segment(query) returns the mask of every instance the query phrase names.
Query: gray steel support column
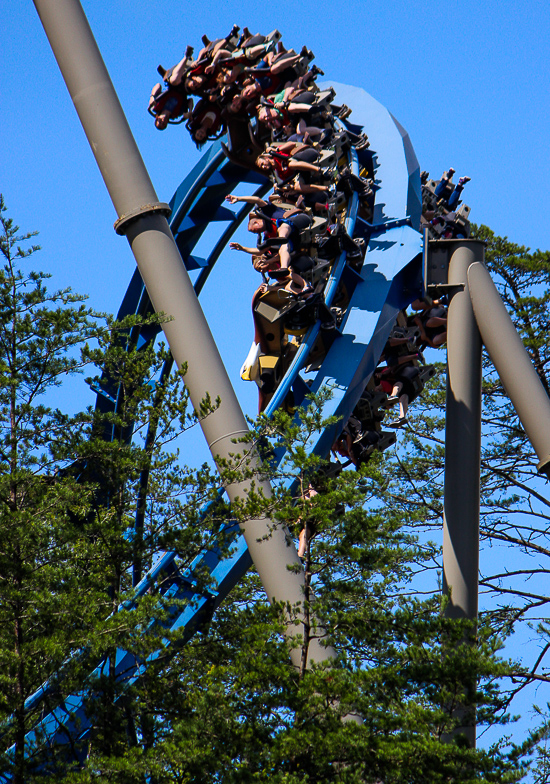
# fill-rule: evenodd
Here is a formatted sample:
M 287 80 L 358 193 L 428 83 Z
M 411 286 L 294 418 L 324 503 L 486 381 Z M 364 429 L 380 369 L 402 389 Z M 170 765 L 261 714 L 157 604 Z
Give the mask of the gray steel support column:
M 36 7 L 119 218 L 116 231 L 126 234 L 155 309 L 174 317 L 162 327 L 178 367 L 189 364 L 185 380 L 193 406 L 197 409 L 206 393 L 214 400 L 220 396 L 221 407 L 202 421 L 201 425 L 214 458 L 225 458 L 239 449 L 231 440 L 247 432 L 248 428 L 207 323 L 179 254 L 164 214 L 167 206 L 159 203 L 79 0 L 33 0 Z M 243 529 L 250 552 L 269 599 L 300 606 L 303 599 L 304 575 L 302 569 L 290 570 L 286 567 L 301 567 L 293 542 L 283 527 L 274 527 L 268 519 L 248 521 Z M 321 646 L 319 640 L 311 639 L 308 661 L 321 662 L 336 655 L 332 649 Z M 228 495 L 232 501 L 246 493 L 250 484 L 242 483 L 228 488 Z M 295 666 L 300 665 L 300 650 L 294 650 L 291 655 Z M 265 481 L 260 487 L 268 497 L 272 489 Z M 300 633 L 300 627 L 290 626 L 289 635 Z
M 539 459 L 538 470 L 550 476 L 550 400 L 546 392 L 500 296 L 486 268 L 480 264 L 473 264 L 468 271 L 468 278 L 473 307 L 482 338 L 490 357 L 515 408 L 524 429 Z
M 478 608 L 479 534 L 481 413 L 481 342 L 468 291 L 467 270 L 472 263 L 483 259 L 484 246 L 481 242 L 465 240 L 450 244 L 449 283 L 458 287 L 451 296 L 448 315 L 447 350 L 448 363 L 447 374 L 443 554 L 443 589 L 450 597 L 447 613 L 450 617 L 476 620 Z M 459 732 L 465 734 L 471 746 L 475 746 L 475 716 L 464 714 L 464 725 Z

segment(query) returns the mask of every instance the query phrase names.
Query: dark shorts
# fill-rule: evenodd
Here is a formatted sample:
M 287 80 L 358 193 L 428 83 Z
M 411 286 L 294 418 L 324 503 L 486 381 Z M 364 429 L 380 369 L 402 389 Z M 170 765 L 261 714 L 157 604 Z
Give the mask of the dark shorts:
M 313 148 L 308 148 L 300 151 L 293 155 L 292 156 L 293 159 L 298 161 L 305 162 L 313 164 L 319 159 L 319 153 Z
M 296 257 L 291 258 L 290 265 L 291 269 L 301 275 L 311 270 L 314 265 L 314 262 L 310 255 L 304 254 L 296 254 Z
M 403 383 L 403 389 L 401 394 L 406 394 L 409 399 L 409 403 L 416 399 L 419 393 L 416 391 L 414 383 L 415 379 L 419 376 L 420 370 L 418 367 L 411 365 L 407 365 L 400 370 L 396 376 L 397 379 Z

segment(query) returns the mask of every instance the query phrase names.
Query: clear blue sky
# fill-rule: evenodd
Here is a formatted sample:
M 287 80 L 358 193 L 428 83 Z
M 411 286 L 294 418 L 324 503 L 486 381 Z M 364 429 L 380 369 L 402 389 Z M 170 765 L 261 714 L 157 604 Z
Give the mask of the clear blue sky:
M 464 195 L 475 219 L 518 242 L 546 249 L 550 195 L 548 186 L 550 121 L 548 52 L 550 13 L 547 3 L 537 0 L 503 3 L 496 0 L 435 3 L 397 0 L 325 4 L 309 1 L 269 3 L 165 0 L 161 4 L 143 0 L 86 0 L 83 4 L 160 198 L 167 201 L 197 155 L 182 127 L 156 132 L 146 109 L 149 91 L 156 78 L 156 64 L 171 65 L 180 58 L 188 41 L 199 47 L 202 33 L 215 37 L 227 31 L 234 22 L 262 32 L 279 27 L 287 44 L 297 47 L 307 42 L 328 79 L 363 87 L 389 109 L 409 132 L 422 168 L 437 176 L 450 165 L 473 178 Z M 87 291 L 98 308 L 116 309 L 134 264 L 126 243 L 111 230 L 115 216 L 31 0 L 4 0 L 0 5 L 2 81 L 2 112 L 0 156 L 0 183 L 11 212 L 22 226 L 39 230 L 44 251 L 40 263 L 55 274 L 55 281 Z
M 85 0 L 83 4 L 160 199 L 167 201 L 198 155 L 182 126 L 159 133 L 145 109 L 158 64 L 171 65 L 181 58 L 187 42 L 198 48 L 203 32 L 212 38 L 224 34 L 235 23 L 263 33 L 279 27 L 287 46 L 312 48 L 327 79 L 363 87 L 390 110 L 408 130 L 421 165 L 437 177 L 449 166 L 471 177 L 464 199 L 472 208 L 472 219 L 531 247 L 548 248 L 546 225 L 550 207 L 547 179 L 550 157 L 547 140 L 550 134 L 548 45 L 550 12 L 543 0 L 508 4 L 496 0 L 435 3 L 398 0 L 330 4 L 330 11 L 313 1 L 267 3 L 206 1 L 154 3 L 149 0 Z M 116 311 L 135 264 L 125 240 L 115 235 L 112 227 L 115 215 L 31 0 L 2 0 L 0 13 L 3 107 L 0 128 L 0 186 L 12 214 L 24 229 L 38 229 L 43 250 L 37 264 L 54 275 L 54 286 L 69 286 L 90 295 L 91 304 L 99 310 Z M 234 356 L 226 362 L 237 370 L 247 352 L 253 333 L 241 327 Z M 232 256 L 233 284 L 241 282 L 244 312 L 250 300 L 251 283 L 242 276 L 243 261 Z M 253 414 L 255 392 L 245 390 L 245 407 Z
M 199 156 L 181 126 L 158 133 L 145 109 L 151 87 L 157 79 L 156 65 L 171 65 L 182 57 L 187 42 L 199 48 L 202 33 L 214 38 L 226 33 L 234 22 L 257 33 L 279 28 L 287 45 L 298 49 L 305 43 L 316 53 L 316 63 L 325 71 L 326 79 L 363 87 L 390 110 L 409 133 L 422 168 L 438 178 L 449 165 L 472 178 L 464 194 L 475 222 L 482 222 L 520 244 L 547 249 L 550 245 L 546 230 L 550 208 L 548 181 L 550 121 L 548 46 L 550 27 L 550 7 L 542 0 L 514 2 L 452 0 L 442 3 L 397 0 L 324 4 L 310 0 L 271 3 L 194 1 L 189 3 L 145 0 L 85 0 L 83 4 L 160 199 L 166 202 Z M 35 265 L 53 274 L 52 287 L 68 286 L 90 295 L 92 307 L 116 312 L 135 265 L 126 241 L 114 234 L 112 226 L 116 217 L 31 0 L 4 0 L 0 5 L 2 84 L 2 121 L 0 125 L 0 186 L 12 215 L 24 230 L 38 229 L 43 250 Z M 214 318 L 215 296 L 208 308 L 233 379 L 251 343 L 252 329 L 248 308 L 253 285 L 236 262 L 234 274 L 224 284 L 241 298 L 236 310 L 244 315 L 227 330 L 227 319 Z M 255 385 L 237 384 L 249 413 L 254 413 Z

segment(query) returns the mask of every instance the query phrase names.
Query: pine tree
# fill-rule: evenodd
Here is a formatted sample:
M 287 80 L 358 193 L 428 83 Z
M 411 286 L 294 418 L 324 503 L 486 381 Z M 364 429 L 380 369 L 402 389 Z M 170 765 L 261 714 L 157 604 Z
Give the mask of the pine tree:
M 74 745 L 77 733 L 67 738 L 65 747 L 43 753 L 45 738 L 26 733 L 66 695 L 81 693 L 86 700 L 94 731 L 85 741 L 89 750 L 114 757 L 126 754 L 131 696 L 112 675 L 117 650 L 128 650 L 143 658 L 159 648 L 160 626 L 155 633 L 143 634 L 153 618 L 162 621 L 163 603 L 151 595 L 130 612 L 123 604 L 132 594 L 133 568 L 147 569 L 160 551 L 170 548 L 181 554 L 182 567 L 215 539 L 205 527 L 183 525 L 214 492 L 206 469 L 198 480 L 164 448 L 197 420 L 187 409 L 187 397 L 182 389 L 182 373 L 163 380 L 158 375 L 168 355 L 164 348 L 132 346 L 131 337 L 140 320 L 134 317 L 121 323 L 101 318 L 84 305 L 84 298 L 67 290 L 50 293 L 46 287 L 47 274 L 25 271 L 38 246 L 26 247 L 34 235 L 21 233 L 6 215 L 2 200 L 0 246 L 5 264 L 0 273 L 0 708 L 2 747 L 13 751 L 2 756 L 1 769 L 17 784 L 47 775 L 62 777 L 72 756 L 83 753 Z M 73 374 L 91 372 L 88 382 L 95 388 L 115 384 L 119 404 L 115 413 L 89 409 L 73 414 L 56 407 L 56 389 Z M 47 680 L 48 688 L 33 710 L 25 710 L 25 701 Z M 89 677 L 101 660 L 108 662 L 98 680 Z M 135 511 L 139 498 L 142 526 L 135 535 Z M 144 492 L 144 470 L 150 478 Z M 150 327 L 160 320 L 152 316 Z
M 6 215 L 3 200 L 0 204 L 2 235 L 0 242 L 4 263 L 0 276 L 0 451 L 0 559 L 1 709 L 3 717 L 13 715 L 12 733 L 15 743 L 14 782 L 25 781 L 24 740 L 28 726 L 24 706 L 25 700 L 61 663 L 78 638 L 78 628 L 73 618 L 88 615 L 85 598 L 79 599 L 78 577 L 88 558 L 82 553 L 80 568 L 75 570 L 77 539 L 72 521 L 90 503 L 86 489 L 77 492 L 74 477 L 63 472 L 67 465 L 66 445 L 74 433 L 77 438 L 86 425 L 82 418 L 66 415 L 46 404 L 46 396 L 56 388 L 64 377 L 79 371 L 80 361 L 73 351 L 79 342 L 88 338 L 95 330 L 92 314 L 80 298 L 65 290 L 48 294 L 45 285 L 46 275 L 33 272 L 26 273 L 19 267 L 38 247 L 23 248 L 33 234 L 18 234 L 18 228 Z
M 71 292 L 47 293 L 43 275 L 18 270 L 28 254 L 19 244 L 29 240 L 2 215 L 4 268 L 0 283 L 2 316 L 0 392 L 2 399 L 0 527 L 0 668 L 4 749 L 15 742 L 15 758 L 5 754 L 3 764 L 15 783 L 44 778 L 67 782 L 115 781 L 120 782 L 366 782 L 515 781 L 522 775 L 522 751 L 502 745 L 484 752 L 441 741 L 455 725 L 453 705 L 475 702 L 480 726 L 505 722 L 506 699 L 496 682 L 518 668 L 498 658 L 501 636 L 511 627 L 505 611 L 480 619 L 477 647 L 463 647 L 465 625 L 445 618 L 439 593 L 419 594 L 414 582 L 417 572 L 437 563 L 435 549 L 415 539 L 415 527 L 439 521 L 440 501 L 438 487 L 424 484 L 442 465 L 436 408 L 426 416 L 422 440 L 415 431 L 403 456 L 376 455 L 361 473 L 346 472 L 331 478 L 307 448 L 314 434 L 325 427 L 320 398 L 296 422 L 283 412 L 259 424 L 254 435 L 268 456 L 277 445 L 286 447 L 286 461 L 277 468 L 265 461 L 276 492 L 270 502 L 258 495 L 230 511 L 222 501 L 203 508 L 236 473 L 233 465 L 220 480 L 205 465 L 193 473 L 168 451 L 177 434 L 196 421 L 187 412 L 180 378 L 160 380 L 159 370 L 167 354 L 125 345 L 137 322 L 102 324 Z M 322 634 L 338 651 L 337 659 L 315 669 L 292 668 L 282 630 L 292 608 L 268 605 L 253 569 L 190 642 L 182 646 L 182 632 L 165 633 L 161 623 L 173 608 L 153 591 L 130 610 L 134 565 L 142 573 L 162 549 L 175 549 L 180 570 L 210 546 L 232 547 L 218 532 L 230 514 L 239 521 L 257 517 L 259 507 L 296 536 L 306 526 L 306 624 L 296 618 L 296 638 L 304 662 L 311 635 Z M 68 761 L 67 747 L 28 759 L 24 736 L 39 714 L 23 710 L 25 699 L 52 674 L 56 687 L 38 709 L 50 710 L 60 696 L 83 692 L 93 727 L 81 748 L 83 764 Z M 88 381 L 98 388 L 108 379 L 120 382 L 121 407 L 106 417 L 89 410 L 70 417 L 47 403 L 58 381 L 92 363 L 99 368 Z M 150 664 L 131 687 L 114 677 L 114 662 L 121 649 Z M 143 522 L 136 536 L 134 514 L 137 505 Z M 89 675 L 100 660 L 106 664 L 95 680 Z M 474 678 L 479 686 L 473 696 L 463 689 Z M 117 436 L 112 441 L 103 438 L 106 426 Z M 207 574 L 195 577 L 207 589 Z M 150 478 L 143 493 L 144 470 Z
M 170 659 L 150 670 L 140 696 L 148 711 L 152 742 L 131 757 L 143 774 L 158 782 L 366 782 L 515 781 L 521 776 L 521 762 L 503 748 L 473 751 L 460 742 L 441 742 L 455 724 L 453 705 L 476 701 L 479 725 L 498 724 L 503 701 L 494 680 L 510 672 L 509 665 L 497 657 L 500 641 L 489 626 L 479 625 L 477 648 L 462 646 L 466 625 L 443 617 L 441 596 L 418 597 L 409 581 L 425 554 L 403 527 L 398 512 L 388 514 L 381 502 L 390 489 L 384 456 L 374 458 L 363 473 L 345 472 L 335 478 L 318 478 L 324 462 L 308 454 L 307 443 L 324 426 L 319 399 L 315 401 L 299 425 L 283 412 L 259 426 L 258 440 L 288 450 L 285 464 L 270 473 L 275 489 L 274 500 L 265 503 L 265 512 L 297 534 L 307 522 L 310 536 L 304 560 L 308 582 L 309 624 L 297 621 L 295 642 L 305 656 L 311 635 L 322 634 L 338 651 L 338 658 L 314 669 L 292 668 L 282 631 L 290 608 L 269 605 L 253 571 L 242 581 L 216 612 L 210 624 Z M 118 779 L 128 762 L 103 756 L 95 771 L 106 780 Z M 474 678 L 478 683 L 476 695 L 467 695 L 463 686 Z M 306 493 L 312 479 L 322 491 L 315 495 Z M 93 781 L 89 769 L 74 781 Z M 135 716 L 140 737 L 142 717 Z M 238 513 L 246 517 L 246 504 Z

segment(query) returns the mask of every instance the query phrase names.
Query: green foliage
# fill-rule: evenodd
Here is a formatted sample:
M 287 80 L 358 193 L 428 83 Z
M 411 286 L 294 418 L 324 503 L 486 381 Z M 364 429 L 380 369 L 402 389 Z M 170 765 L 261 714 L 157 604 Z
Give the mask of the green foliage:
M 0 644 L 0 716 L 3 747 L 14 751 L 2 758 L 1 771 L 10 770 L 14 782 L 30 782 L 33 768 L 42 764 L 40 732 L 32 749 L 32 740 L 24 737 L 43 712 L 54 708 L 62 695 L 102 691 L 101 699 L 89 698 L 88 711 L 96 714 L 92 745 L 115 757 L 128 747 L 124 718 L 132 699 L 112 677 L 117 649 L 144 658 L 163 646 L 161 622 L 169 610 L 158 597 L 148 596 L 134 610 L 126 609 L 137 571 L 148 569 L 156 555 L 168 546 L 180 554 L 182 568 L 217 537 L 204 527 L 185 525 L 187 519 L 199 520 L 198 508 L 216 491 L 203 475 L 199 478 L 179 464 L 177 451 L 168 451 L 179 434 L 197 421 L 188 411 L 181 373 L 166 378 L 158 376 L 168 352 L 150 347 L 138 350 L 131 340 L 140 320 L 131 318 L 119 324 L 87 309 L 83 298 L 68 291 L 48 292 L 45 274 L 24 271 L 36 246 L 24 249 L 32 235 L 19 233 L 0 202 L 2 269 L 0 273 Z M 90 372 L 89 384 L 110 394 L 117 389 L 117 409 L 89 409 L 71 415 L 57 407 L 57 387 L 71 375 Z M 34 710 L 25 710 L 25 701 L 48 679 L 50 686 Z M 90 681 L 89 674 L 105 656 L 107 664 L 97 684 Z M 140 503 L 141 527 L 134 533 L 136 503 Z M 159 622 L 147 635 L 152 616 Z M 148 475 L 147 492 L 142 492 L 144 475 Z M 154 328 L 158 317 L 145 320 Z M 213 408 L 205 403 L 204 414 Z
M 132 603 L 133 583 L 164 548 L 177 551 L 177 567 L 184 571 L 198 554 L 214 546 L 227 553 L 233 542 L 219 533 L 230 512 L 224 502 L 203 505 L 217 499 L 220 487 L 256 475 L 241 454 L 223 465 L 221 478 L 206 466 L 195 472 L 180 465 L 176 437 L 197 420 L 188 410 L 180 373 L 169 378 L 160 373 L 167 352 L 133 348 L 131 339 L 140 320 L 103 321 L 70 292 L 47 293 L 44 275 L 20 271 L 30 252 L 19 245 L 30 240 L 2 215 L 4 270 L 0 279 L 0 396 L 0 694 L 3 748 L 14 747 L 1 763 L 16 784 L 44 778 L 65 782 L 285 782 L 380 782 L 398 784 L 421 782 L 513 782 L 521 776 L 525 750 L 502 743 L 487 751 L 470 750 L 459 734 L 444 742 L 474 708 L 481 727 L 505 722 L 506 700 L 497 683 L 520 668 L 500 658 L 501 638 L 512 625 L 507 607 L 484 617 L 476 628 L 445 618 L 439 594 L 419 593 L 414 581 L 421 570 L 437 567 L 437 550 L 416 532 L 440 523 L 443 446 L 441 438 L 442 387 L 434 381 L 423 413 L 396 461 L 377 453 L 361 471 L 321 477 L 324 464 L 307 446 L 326 425 L 319 396 L 297 422 L 279 411 L 271 421 L 260 420 L 251 437 L 266 456 L 282 445 L 287 455 L 278 468 L 267 460 L 260 473 L 273 481 L 273 498 L 252 491 L 231 513 L 242 523 L 264 515 L 296 537 L 306 528 L 304 608 L 268 604 L 257 576 L 252 570 L 187 645 L 183 628 L 168 632 L 161 624 L 187 603 L 161 596 L 165 584 Z M 32 750 L 24 733 L 64 695 L 83 693 L 93 727 L 83 746 L 77 743 L 78 727 L 66 738 L 85 758 L 82 765 L 67 763 L 66 748 L 41 756 L 41 736 Z M 83 371 L 108 396 L 116 383 L 119 408 L 68 414 L 53 406 L 55 387 L 69 375 Z M 114 676 L 117 650 L 150 662 L 141 678 L 129 686 Z M 309 669 L 304 666 L 313 636 L 336 648 L 337 658 Z M 51 675 L 55 687 L 34 711 L 24 711 L 25 700 Z M 207 572 L 194 574 L 199 590 L 212 590 Z M 300 650 L 302 666 L 290 666 L 289 644 Z M 499 381 L 489 378 L 488 399 L 493 406 Z M 493 483 L 484 496 L 487 503 L 502 496 Z M 207 417 L 213 404 L 207 399 L 196 413 Z M 290 643 L 283 635 L 290 621 L 295 632 Z M 522 440 L 522 467 L 529 450 Z M 89 676 L 101 660 L 103 672 Z M 249 444 L 234 447 L 244 455 Z
M 320 635 L 339 652 L 336 659 L 310 669 L 291 667 L 283 632 L 293 608 L 268 605 L 256 574 L 250 573 L 235 589 L 215 614 L 207 630 L 196 636 L 140 686 L 141 698 L 147 706 L 150 741 L 139 753 L 139 769 L 156 781 L 223 782 L 370 782 L 515 781 L 520 777 L 521 764 L 503 748 L 485 752 L 468 749 L 459 736 L 452 742 L 442 742 L 461 721 L 456 708 L 477 709 L 479 725 L 498 723 L 503 701 L 495 681 L 510 672 L 510 665 L 498 658 L 500 642 L 483 622 L 476 631 L 478 646 L 467 644 L 471 626 L 444 618 L 440 596 L 417 597 L 409 582 L 424 554 L 403 528 L 398 513 L 388 515 L 381 506 L 388 489 L 388 464 L 381 455 L 361 473 L 345 472 L 335 479 L 322 479 L 323 492 L 307 495 L 310 481 L 317 478 L 321 462 L 305 448 L 316 431 L 325 427 L 318 399 L 298 424 L 281 412 L 268 422 L 261 422 L 256 434 L 268 454 L 267 444 L 289 447 L 281 471 L 265 466 L 272 476 L 275 497 L 264 501 L 265 513 L 297 534 L 306 521 L 312 533 L 304 560 L 307 578 L 305 622 L 296 614 L 294 643 L 306 655 L 311 635 Z M 101 781 L 122 775 L 116 759 L 93 758 Z M 248 511 L 251 517 L 258 515 L 257 497 Z M 146 717 L 141 713 L 134 718 L 141 728 Z M 76 780 L 93 780 L 89 770 Z M 472 692 L 464 684 L 477 683 Z M 246 503 L 240 513 L 246 518 Z

